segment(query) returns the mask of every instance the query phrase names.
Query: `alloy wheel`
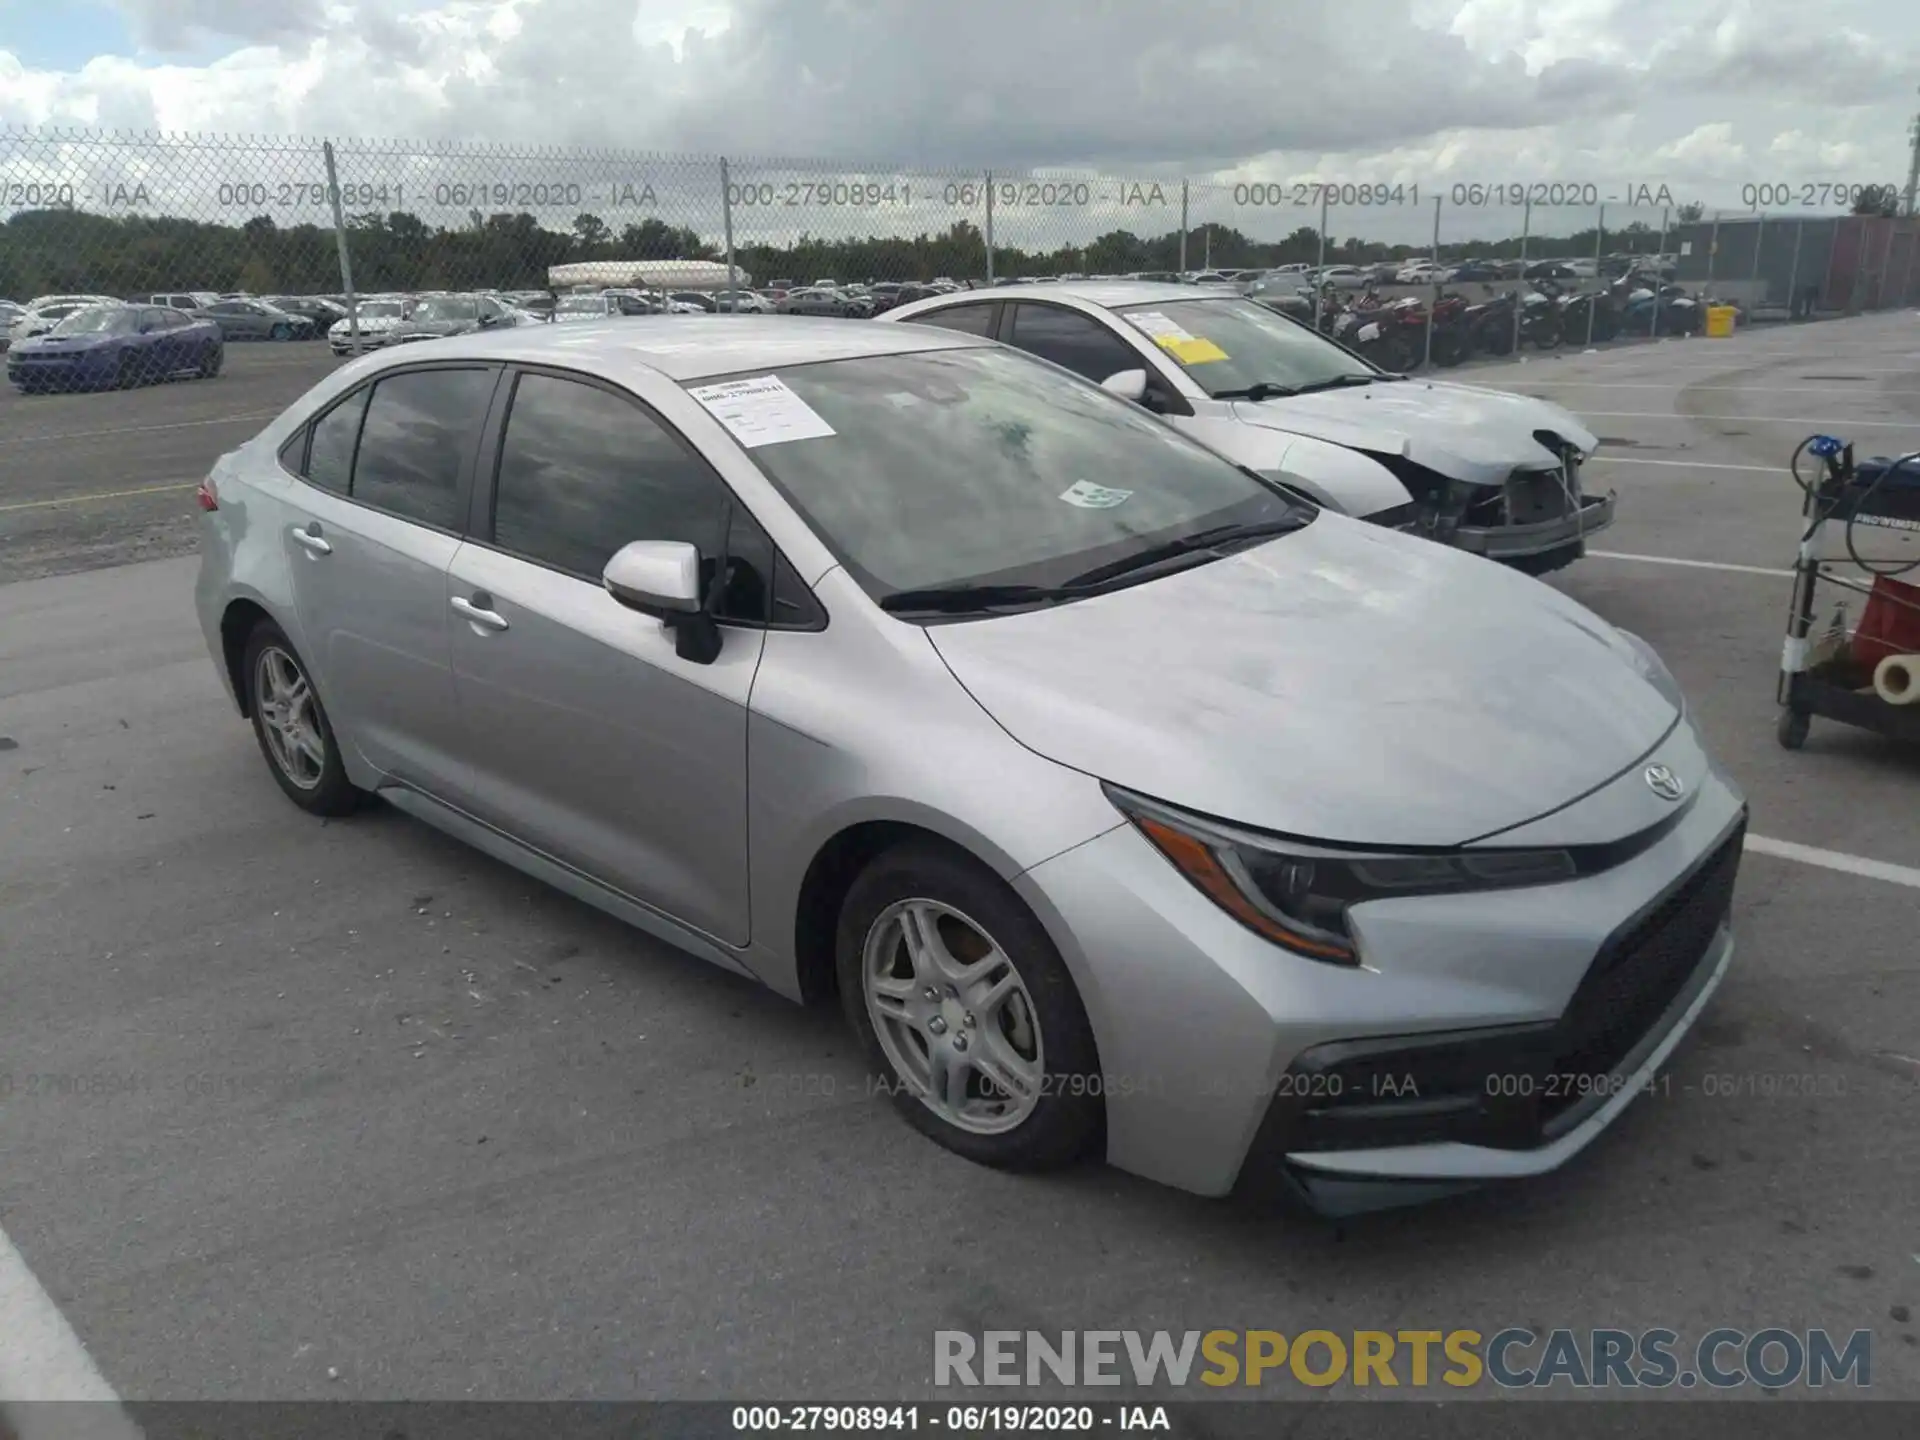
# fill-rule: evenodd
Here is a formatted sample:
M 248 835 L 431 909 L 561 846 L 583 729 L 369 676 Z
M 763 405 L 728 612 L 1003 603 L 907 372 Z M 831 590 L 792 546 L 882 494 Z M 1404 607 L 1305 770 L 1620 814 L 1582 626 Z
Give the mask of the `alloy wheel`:
M 315 699 L 310 682 L 291 653 L 271 644 L 260 650 L 255 663 L 255 700 L 270 755 L 288 782 L 303 791 L 311 791 L 320 784 L 326 769 L 327 743 L 320 727 Z
M 1045 1055 L 1034 1003 L 1016 966 L 983 927 L 955 908 L 930 899 L 907 899 L 891 905 L 876 918 L 867 935 L 861 965 L 863 996 L 879 1045 L 898 1078 L 936 1115 L 959 1129 L 978 1135 L 999 1135 L 1017 1128 L 1032 1114 L 1044 1091 Z

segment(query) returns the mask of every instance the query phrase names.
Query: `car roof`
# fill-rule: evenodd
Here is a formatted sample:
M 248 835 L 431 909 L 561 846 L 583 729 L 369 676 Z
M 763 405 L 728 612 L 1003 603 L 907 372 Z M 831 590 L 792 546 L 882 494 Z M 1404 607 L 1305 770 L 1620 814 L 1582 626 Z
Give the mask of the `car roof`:
M 980 348 L 993 343 L 985 338 L 925 327 L 880 326 L 869 321 L 741 314 L 703 314 L 624 318 L 604 325 L 594 322 L 560 328 L 542 325 L 489 330 L 433 341 L 433 357 L 509 360 L 566 365 L 597 361 L 645 365 L 678 382 L 757 369 L 951 348 Z M 420 358 L 403 347 L 391 358 L 410 361 Z
M 963 291 L 916 303 L 930 310 L 964 300 L 1017 300 L 1023 298 L 1055 300 L 1065 297 L 1107 307 L 1118 307 L 1136 304 L 1227 297 L 1228 292 L 1187 284 L 1152 281 L 1101 281 L 1085 280 L 995 286 L 981 291 Z

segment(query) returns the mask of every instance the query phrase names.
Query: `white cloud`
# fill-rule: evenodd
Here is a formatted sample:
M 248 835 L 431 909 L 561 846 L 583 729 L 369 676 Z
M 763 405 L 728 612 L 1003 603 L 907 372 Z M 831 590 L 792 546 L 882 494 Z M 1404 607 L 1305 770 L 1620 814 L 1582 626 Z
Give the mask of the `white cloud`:
M 1886 180 L 1906 173 L 1905 128 L 1920 51 L 1910 0 L 1677 0 L 1207 0 L 810 0 L 117 0 L 146 50 L 61 72 L 31 70 L 0 50 L 0 122 L 248 134 L 400 138 L 468 147 L 462 162 L 406 160 L 413 182 L 549 180 L 607 188 L 636 168 L 610 151 L 814 157 L 822 175 L 1087 166 L 1107 179 L 1200 177 L 1198 205 L 1267 232 L 1317 218 L 1307 211 L 1257 214 L 1232 202 L 1234 184 L 1255 180 L 1395 181 L 1450 196 L 1454 185 L 1539 181 L 1607 189 L 1667 180 L 1679 197 L 1736 208 L 1743 186 L 1757 180 Z M 1001 213 L 1002 227 L 1070 226 L 1090 234 L 1135 219 L 1108 199 L 1062 214 Z M 647 172 L 704 213 L 717 173 L 692 160 Z M 579 146 L 595 158 L 510 165 L 490 158 L 500 147 Z M 834 230 L 872 217 L 791 211 L 742 223 Z M 950 207 L 917 201 L 905 224 L 943 224 Z M 776 170 L 736 157 L 734 176 L 767 182 Z M 189 65 L 183 47 L 221 45 L 219 60 Z

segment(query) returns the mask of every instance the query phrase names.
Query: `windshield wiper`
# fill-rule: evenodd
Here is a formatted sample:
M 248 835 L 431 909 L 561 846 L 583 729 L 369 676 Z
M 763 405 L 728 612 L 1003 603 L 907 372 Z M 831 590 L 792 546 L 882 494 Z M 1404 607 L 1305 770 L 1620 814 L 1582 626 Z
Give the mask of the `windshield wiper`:
M 884 597 L 878 602 L 882 609 L 891 613 L 910 612 L 960 613 L 1061 600 L 1079 593 L 1069 588 L 1020 584 L 960 584 L 900 590 Z
M 1254 401 L 1291 396 L 1300 393 L 1299 389 L 1293 386 L 1271 381 L 1260 381 L 1246 387 L 1220 390 L 1212 392 L 1212 399 L 1246 399 Z
M 1293 393 L 1304 394 L 1336 389 L 1370 385 L 1388 378 L 1384 375 L 1350 373 L 1304 384 L 1297 387 Z
M 1221 525 L 1176 538 L 1093 568 L 1068 580 L 1063 587 L 1073 593 L 1079 593 L 1108 581 L 1172 560 L 1219 550 L 1226 545 L 1290 533 L 1304 527 L 1310 517 L 1295 515 L 1282 519 Z

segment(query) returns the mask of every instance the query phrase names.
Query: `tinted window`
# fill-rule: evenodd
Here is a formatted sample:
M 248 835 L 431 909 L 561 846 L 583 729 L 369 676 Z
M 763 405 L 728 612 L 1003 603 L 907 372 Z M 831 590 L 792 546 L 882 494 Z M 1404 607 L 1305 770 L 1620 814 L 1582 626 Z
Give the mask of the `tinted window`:
M 156 309 L 145 309 L 140 314 L 140 325 L 149 329 L 156 330 L 172 328 L 170 313 L 164 310 Z
M 304 474 L 315 485 L 342 495 L 348 493 L 354 451 L 370 391 L 364 388 L 325 414 L 313 427 L 313 437 Z
M 718 618 L 763 625 L 768 621 L 775 562 L 771 540 L 743 506 L 734 505 L 728 534 L 726 575 L 715 611 Z
M 922 315 L 909 317 L 910 323 L 929 325 L 984 337 L 991 335 L 994 305 L 989 303 L 956 306 Z M 923 298 L 917 295 L 910 298 Z
M 415 371 L 380 380 L 373 390 L 353 471 L 352 494 L 355 499 L 406 518 L 447 529 L 459 528 L 459 484 L 462 462 L 490 399 L 494 376 L 489 369 Z
M 1022 303 L 1015 306 L 1011 344 L 1055 363 L 1098 383 L 1120 371 L 1143 368 L 1144 360 L 1099 322 L 1079 313 L 1055 307 Z
M 705 558 L 720 554 L 727 503 L 723 489 L 700 461 L 637 405 L 604 389 L 548 376 L 528 374 L 518 382 L 502 445 L 495 498 L 494 539 L 502 548 L 577 575 L 597 580 L 608 559 L 624 544 L 640 539 L 688 541 L 697 545 Z

